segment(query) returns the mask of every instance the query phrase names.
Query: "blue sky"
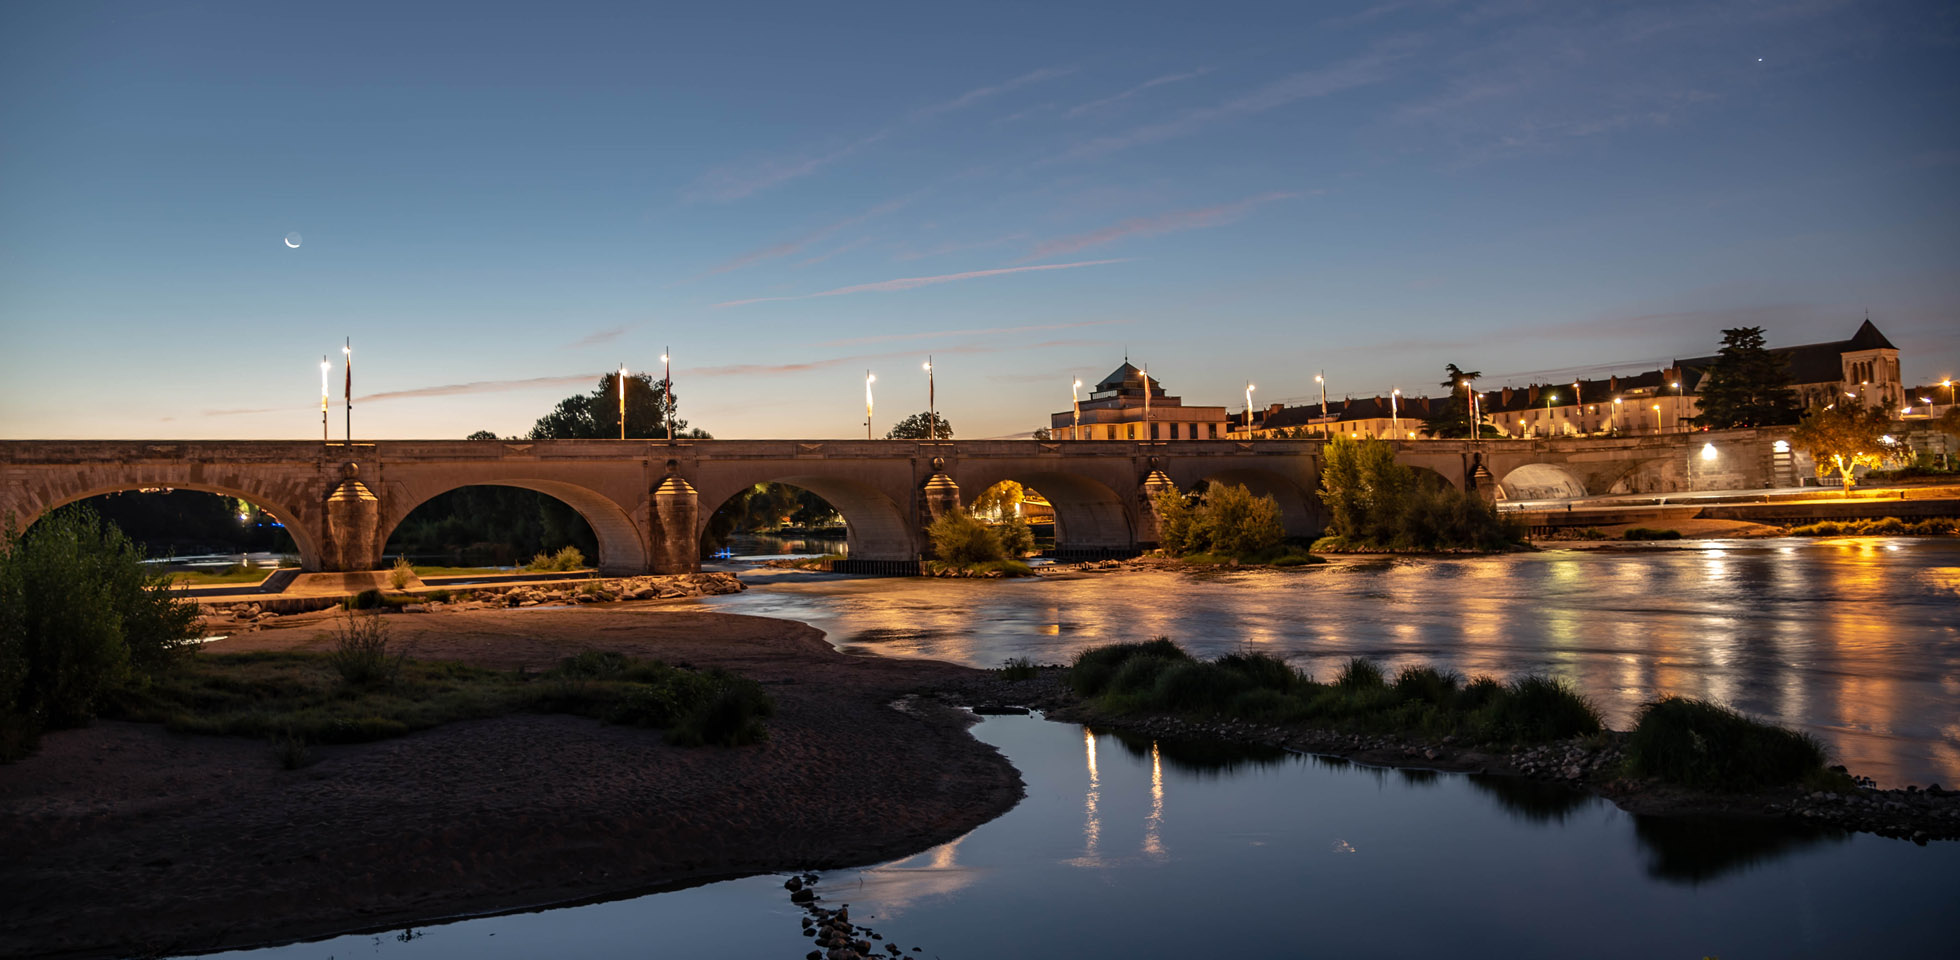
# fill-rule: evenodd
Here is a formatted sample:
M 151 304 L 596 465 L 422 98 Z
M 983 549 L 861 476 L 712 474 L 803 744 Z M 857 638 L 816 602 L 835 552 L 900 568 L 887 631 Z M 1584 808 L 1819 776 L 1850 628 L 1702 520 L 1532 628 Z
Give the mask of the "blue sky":
M 1478 3 L 826 5 L 455 4 L 25 3 L 0 4 L 0 437 L 311 437 L 318 428 L 318 357 L 333 353 L 337 436 L 341 338 L 356 344 L 356 435 L 451 438 L 482 428 L 510 435 L 620 363 L 643 370 L 671 345 L 682 416 L 722 437 L 861 437 L 863 372 L 877 371 L 877 430 L 925 406 L 924 356 L 935 355 L 939 406 L 963 437 L 1021 434 L 1067 406 L 1069 379 L 1097 380 L 1129 354 L 1188 402 L 1237 405 L 1249 379 L 1259 402 L 1309 397 L 1323 368 L 1335 395 L 1432 390 L 1446 361 L 1485 372 L 1491 385 L 1619 371 L 1714 351 L 1721 326 L 1765 325 L 1772 345 L 1847 338 L 1866 311 L 1901 348 L 1908 380 L 1960 373 L 1960 9 L 1949 3 Z

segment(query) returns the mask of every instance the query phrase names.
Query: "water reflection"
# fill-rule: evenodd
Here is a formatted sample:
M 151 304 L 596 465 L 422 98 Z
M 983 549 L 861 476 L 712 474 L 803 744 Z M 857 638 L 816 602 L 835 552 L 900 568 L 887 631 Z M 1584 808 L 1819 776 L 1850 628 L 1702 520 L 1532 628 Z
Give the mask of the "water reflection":
M 1960 543 L 1950 539 L 1850 538 L 1824 541 L 1723 541 L 1665 550 L 1553 550 L 1500 558 L 1386 559 L 1285 570 L 1196 575 L 1162 571 L 1007 582 L 830 578 L 780 582 L 704 602 L 707 608 L 799 619 L 826 631 L 833 643 L 890 656 L 917 656 L 991 667 L 1018 655 L 1054 664 L 1091 645 L 1167 634 L 1200 655 L 1213 656 L 1256 644 L 1325 679 L 1352 655 L 1371 656 L 1392 670 L 1418 661 L 1473 674 L 1548 673 L 1572 681 L 1598 704 L 1612 726 L 1625 727 L 1644 700 L 1670 693 L 1721 700 L 1819 736 L 1850 768 L 1889 784 L 1960 781 L 1960 741 L 1952 716 L 1960 665 L 1960 619 L 1952 615 L 1960 588 Z
M 1820 828 L 1799 823 L 1737 819 L 1679 818 L 1633 815 L 1634 831 L 1646 856 L 1647 874 L 1661 881 L 1691 885 L 1708 883 L 1726 875 L 1769 863 L 1801 849 L 1822 844 L 1843 844 L 1852 836 L 1842 830 Z

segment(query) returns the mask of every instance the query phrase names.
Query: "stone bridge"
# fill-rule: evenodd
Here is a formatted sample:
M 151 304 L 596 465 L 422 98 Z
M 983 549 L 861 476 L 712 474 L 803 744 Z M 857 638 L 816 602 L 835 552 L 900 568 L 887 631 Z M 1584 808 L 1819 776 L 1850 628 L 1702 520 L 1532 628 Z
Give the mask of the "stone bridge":
M 1187 490 L 1201 481 L 1236 483 L 1277 498 L 1289 536 L 1316 536 L 1323 524 L 1318 491 L 1322 440 L 1038 441 L 685 440 L 681 441 L 385 441 L 349 444 L 308 441 L 20 441 L 0 441 L 0 515 L 21 526 L 64 504 L 111 492 L 163 488 L 199 490 L 247 500 L 278 518 L 294 538 L 305 571 L 375 570 L 393 531 L 417 506 L 444 492 L 471 485 L 508 485 L 546 493 L 579 511 L 597 536 L 600 570 L 613 574 L 697 570 L 702 536 L 713 511 L 751 484 L 790 483 L 821 495 L 846 518 L 850 556 L 867 560 L 910 560 L 928 551 L 924 530 L 931 518 L 1003 480 L 1019 481 L 1054 504 L 1058 551 L 1126 551 L 1154 545 L 1157 533 L 1149 496 L 1166 484 Z M 1610 493 L 1763 487 L 1787 457 L 1768 430 L 1632 438 L 1398 442 L 1397 458 L 1454 486 L 1498 497 L 1548 499 Z

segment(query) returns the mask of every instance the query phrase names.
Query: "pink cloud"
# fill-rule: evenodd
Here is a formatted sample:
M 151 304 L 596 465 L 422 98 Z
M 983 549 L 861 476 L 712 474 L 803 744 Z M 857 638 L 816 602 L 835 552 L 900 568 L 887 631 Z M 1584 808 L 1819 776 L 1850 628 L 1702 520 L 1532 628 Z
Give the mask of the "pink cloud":
M 893 292 L 950 282 L 1028 272 L 1062 270 L 1126 262 L 1132 258 L 1116 258 L 1068 263 L 1012 267 L 926 277 L 901 278 L 839 288 L 820 292 L 791 296 L 751 298 L 713 304 L 717 309 L 758 303 L 797 300 L 837 296 L 866 292 Z
M 1172 212 L 1151 217 L 1133 218 L 1092 232 L 1045 241 L 1024 259 L 1031 260 L 1070 253 L 1127 238 L 1153 236 L 1186 230 L 1220 226 L 1240 219 L 1253 209 L 1273 202 L 1301 198 L 1303 194 L 1296 192 L 1273 192 L 1230 203 L 1204 208 Z

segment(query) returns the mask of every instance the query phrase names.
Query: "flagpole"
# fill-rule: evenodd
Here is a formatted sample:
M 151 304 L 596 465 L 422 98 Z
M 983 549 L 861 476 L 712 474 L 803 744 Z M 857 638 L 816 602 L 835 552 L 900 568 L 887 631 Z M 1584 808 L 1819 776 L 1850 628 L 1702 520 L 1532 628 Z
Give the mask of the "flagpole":
M 330 397 L 329 375 L 330 365 L 327 356 L 323 354 L 320 366 L 322 381 L 322 399 L 321 404 L 323 439 L 323 444 L 330 442 L 329 429 L 329 419 Z
M 344 343 L 343 350 L 345 361 L 345 371 L 344 394 L 346 441 L 351 450 L 351 336 Z
M 671 390 L 671 371 L 670 348 L 663 348 L 662 360 L 664 369 L 664 399 L 666 410 L 667 439 L 670 446 L 675 442 L 674 413 L 674 401 Z

